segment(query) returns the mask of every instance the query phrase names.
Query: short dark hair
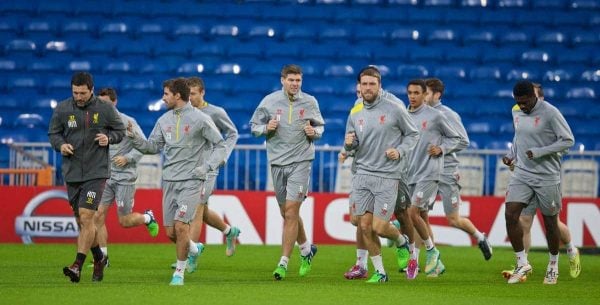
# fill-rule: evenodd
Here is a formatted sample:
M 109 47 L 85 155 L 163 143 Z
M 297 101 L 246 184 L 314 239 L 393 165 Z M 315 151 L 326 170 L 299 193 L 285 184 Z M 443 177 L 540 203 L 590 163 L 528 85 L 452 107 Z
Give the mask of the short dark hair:
M 189 88 L 190 87 L 199 87 L 200 91 L 204 90 L 205 88 L 204 82 L 202 79 L 202 78 L 194 76 L 195 77 L 191 77 L 187 78 L 186 82 Z
M 281 77 L 285 78 L 290 74 L 298 74 L 302 75 L 302 69 L 300 66 L 293 64 L 288 64 L 283 67 L 281 71 Z
M 372 65 L 370 65 L 365 67 L 358 73 L 357 80 L 360 84 L 361 77 L 364 76 L 371 76 L 377 78 L 380 84 L 381 84 L 381 74 L 379 70 L 376 66 Z
M 535 96 L 534 86 L 532 82 L 528 80 L 521 80 L 517 82 L 513 88 L 513 96 L 515 97 L 528 96 Z
M 115 89 L 108 87 L 104 88 L 103 88 L 99 91 L 98 96 L 108 96 L 112 102 L 115 102 L 117 99 L 117 94 Z
M 185 78 L 180 77 L 175 79 L 170 79 L 163 82 L 163 88 L 168 88 L 174 95 L 178 93 L 180 94 L 181 99 L 187 102 L 189 100 L 190 90 L 188 86 Z
M 74 86 L 79 86 L 86 85 L 89 90 L 92 90 L 94 86 L 93 78 L 91 74 L 87 72 L 76 72 L 72 77 L 71 81 L 71 85 Z
M 445 88 L 444 84 L 443 83 L 440 79 L 436 78 L 430 78 L 425 80 L 426 86 L 428 88 L 434 93 L 440 93 L 440 95 L 443 95 Z
M 422 79 L 413 79 L 409 81 L 407 85 L 407 89 L 410 85 L 416 85 L 421 87 L 424 93 L 425 91 L 426 93 L 427 85 L 426 87 L 426 82 Z

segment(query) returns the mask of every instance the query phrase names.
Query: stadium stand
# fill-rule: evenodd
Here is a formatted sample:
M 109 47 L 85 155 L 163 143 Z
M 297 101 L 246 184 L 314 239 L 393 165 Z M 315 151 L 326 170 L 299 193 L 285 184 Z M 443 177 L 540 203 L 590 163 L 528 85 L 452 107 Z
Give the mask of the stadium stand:
M 0 126 L 5 136 L 7 128 L 13 129 L 20 113 L 38 114 L 46 125 L 51 111 L 50 104 L 69 95 L 69 76 L 73 71 L 88 70 L 96 77 L 96 87 L 114 86 L 119 90 L 127 110 L 134 112 L 148 134 L 158 113 L 147 109 L 161 97 L 161 84 L 164 79 L 176 76 L 201 75 L 206 81 L 209 94 L 214 96 L 215 103 L 234 109 L 235 122 L 245 122 L 249 114 L 243 112 L 258 103 L 261 96 L 279 87 L 279 69 L 283 64 L 293 62 L 301 65 L 305 72 L 304 89 L 330 105 L 323 105 L 323 115 L 334 120 L 345 119 L 348 102 L 353 100 L 354 75 L 363 65 L 374 64 L 385 67 L 384 86 L 406 101 L 405 84 L 409 79 L 436 76 L 445 81 L 448 86 L 444 102 L 455 108 L 480 148 L 493 146 L 492 142 L 511 138 L 513 130 L 510 126 L 511 88 L 515 81 L 525 78 L 544 84 L 547 99 L 559 107 L 571 125 L 577 139 L 584 139 L 590 148 L 599 146 L 600 130 L 578 126 L 583 120 L 596 121 L 600 118 L 600 107 L 597 96 L 600 91 L 600 57 L 597 51 L 600 46 L 600 0 L 500 0 L 496 1 L 462 0 L 347 0 L 263 1 L 177 1 L 168 4 L 162 1 L 88 1 L 77 3 L 69 0 L 3 1 L 0 5 L 0 108 L 4 122 Z M 338 135 L 328 135 L 319 145 L 339 143 Z M 369 22 L 365 9 L 372 10 L 378 19 L 377 23 Z M 20 98 L 28 100 L 30 109 L 21 109 Z M 44 128 L 35 127 L 35 132 L 44 133 Z

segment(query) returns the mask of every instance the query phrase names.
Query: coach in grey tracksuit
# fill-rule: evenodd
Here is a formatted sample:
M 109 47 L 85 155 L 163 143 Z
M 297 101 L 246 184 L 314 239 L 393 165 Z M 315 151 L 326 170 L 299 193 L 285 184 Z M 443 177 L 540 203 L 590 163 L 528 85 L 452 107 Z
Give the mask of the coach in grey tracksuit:
M 300 206 L 308 191 L 311 172 L 311 165 L 315 155 L 315 149 L 313 141 L 322 137 L 325 123 L 320 111 L 317 100 L 312 96 L 301 91 L 302 79 L 302 69 L 296 65 L 285 65 L 281 71 L 281 78 L 282 90 L 274 92 L 264 97 L 256 109 L 251 119 L 251 129 L 254 136 L 266 136 L 267 156 L 271 166 L 271 170 L 276 196 L 284 222 L 284 227 L 282 249 L 282 256 L 273 274 L 275 280 L 281 280 L 286 277 L 287 266 L 295 241 L 299 243 L 302 260 L 299 272 L 300 276 L 305 276 L 310 272 L 312 258 L 316 252 L 316 246 L 310 244 L 306 237 L 302 220 L 299 215 Z
M 532 82 L 524 80 L 516 83 L 513 89 L 513 95 L 516 102 L 521 111 L 513 111 L 513 121 L 515 129 L 515 133 L 513 141 L 516 158 L 514 172 L 509 181 L 506 197 L 506 219 L 507 231 L 517 258 L 517 266 L 508 282 L 516 283 L 531 270 L 523 244 L 523 234 L 519 221 L 519 217 L 523 208 L 532 204 L 536 205 L 542 212 L 550 256 L 549 262 L 544 283 L 556 283 L 558 261 L 559 233 L 557 220 L 562 204 L 560 185 L 561 167 L 561 153 L 570 148 L 574 142 L 574 138 L 569 126 L 559 110 L 545 101 L 537 99 Z M 509 164 L 513 161 L 505 157 L 502 162 Z
M 402 104 L 381 90 L 381 75 L 375 67 L 367 67 L 360 72 L 360 87 L 363 101 L 355 105 L 349 115 L 346 128 L 345 147 L 346 151 L 354 151 L 355 173 L 352 180 L 352 190 L 350 196 L 351 211 L 353 216 L 358 216 L 359 230 L 362 234 L 362 238 L 377 272 L 369 281 L 374 282 L 387 282 L 387 276 L 381 258 L 381 248 L 373 239 L 373 234 L 396 241 L 400 244 L 406 243 L 405 238 L 400 236 L 398 230 L 388 224 L 394 210 L 398 193 L 399 182 L 403 177 L 403 168 L 402 159 L 405 159 L 417 141 L 418 133 L 411 121 L 405 108 Z

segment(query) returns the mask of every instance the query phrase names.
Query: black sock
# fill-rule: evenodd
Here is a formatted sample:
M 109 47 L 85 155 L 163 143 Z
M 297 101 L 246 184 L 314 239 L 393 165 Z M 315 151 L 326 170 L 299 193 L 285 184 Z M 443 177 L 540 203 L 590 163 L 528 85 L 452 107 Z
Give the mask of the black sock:
M 99 246 L 96 246 L 91 248 L 91 253 L 92 251 L 93 257 L 95 262 L 100 262 L 103 258 L 104 255 L 103 254 Z
M 75 261 L 75 263 L 79 265 L 79 268 L 80 270 L 84 263 L 86 258 L 86 254 L 81 253 L 77 253 Z

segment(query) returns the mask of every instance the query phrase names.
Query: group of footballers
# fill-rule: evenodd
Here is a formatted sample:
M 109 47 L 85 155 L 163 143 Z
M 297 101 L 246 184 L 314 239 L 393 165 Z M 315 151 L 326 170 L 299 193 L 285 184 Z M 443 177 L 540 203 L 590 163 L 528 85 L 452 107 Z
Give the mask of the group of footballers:
M 204 100 L 205 86 L 199 77 L 169 79 L 163 83 L 163 100 L 169 109 L 159 119 L 147 140 L 134 119 L 116 111 L 117 97 L 114 89 L 106 88 L 99 91 L 99 99 L 112 104 L 114 113 L 102 108 L 113 120 L 98 122 L 98 117 L 88 118 L 86 108 L 99 103 L 93 93 L 93 81 L 88 73 L 78 73 L 72 79 L 73 97 L 62 102 L 54 113 L 49 131 L 53 147 L 61 152 L 71 168 L 74 157 L 84 148 L 73 131 L 93 123 L 101 125 L 82 136 L 93 137 L 99 151 L 109 148 L 110 154 L 97 156 L 96 162 L 110 158 L 110 174 L 102 168 L 96 176 L 68 178 L 69 171 L 64 171 L 71 204 L 81 229 L 75 262 L 62 272 L 74 282 L 79 282 L 85 254 L 91 249 L 94 256 L 92 281 L 101 281 L 108 262 L 107 235 L 104 223 L 109 206 L 116 202 L 120 225 L 124 227 L 146 225 L 151 236 L 157 236 L 159 229 L 153 211 L 133 212 L 137 163 L 143 154 L 163 153 L 163 224 L 167 235 L 176 246 L 176 260 L 170 285 L 184 285 L 184 272 L 193 273 L 204 247 L 198 240 L 203 222 L 223 232 L 227 241 L 226 256 L 233 256 L 240 230 L 225 223 L 220 216 L 208 208 L 208 200 L 213 191 L 220 166 L 226 162 L 238 138 L 237 129 L 223 108 L 210 104 Z M 376 66 L 366 66 L 358 75 L 357 98 L 348 118 L 343 150 L 339 155 L 341 163 L 351 156 L 353 176 L 350 203 L 351 222 L 356 226 L 356 262 L 344 276 L 348 279 L 366 279 L 370 283 L 388 282 L 388 276 L 382 262 L 380 237 L 387 238 L 389 245 L 396 246 L 398 268 L 411 281 L 422 271 L 429 277 L 438 277 L 446 270 L 434 240 L 428 216 L 439 194 L 449 224 L 468 233 L 476 240 L 485 260 L 492 258 L 492 248 L 484 234 L 477 229 L 469 219 L 459 215 L 460 198 L 459 163 L 455 153 L 469 146 L 468 136 L 459 115 L 441 102 L 445 85 L 437 78 L 411 80 L 407 86 L 409 108 L 398 98 L 382 88 L 381 75 Z M 558 237 L 566 244 L 573 277 L 578 277 L 580 269 L 579 252 L 572 244 L 566 226 L 557 220 L 560 209 L 560 157 L 572 145 L 573 137 L 565 120 L 550 104 L 535 95 L 534 84 L 522 80 L 515 85 L 514 94 L 517 104 L 513 110 L 515 133 L 513 149 L 502 161 L 514 170 L 507 191 L 507 230 L 517 257 L 517 266 L 512 270 L 503 272 L 509 283 L 524 282 L 532 269 L 527 260 L 528 232 L 535 211 L 539 208 L 544 216 L 551 258 L 543 283 L 555 285 L 558 275 Z M 272 274 L 275 280 L 285 279 L 294 244 L 298 243 L 300 252 L 300 276 L 309 275 L 317 248 L 307 238 L 299 211 L 308 192 L 315 151 L 314 142 L 322 136 L 325 124 L 315 97 L 301 91 L 302 69 L 295 65 L 285 65 L 281 71 L 282 89 L 265 96 L 254 112 L 250 121 L 252 134 L 266 137 L 267 155 L 283 223 L 281 256 Z M 420 242 L 426 247 L 426 260 L 422 270 L 419 263 Z M 376 272 L 368 278 L 368 256 Z M 92 197 L 89 191 L 103 193 Z

